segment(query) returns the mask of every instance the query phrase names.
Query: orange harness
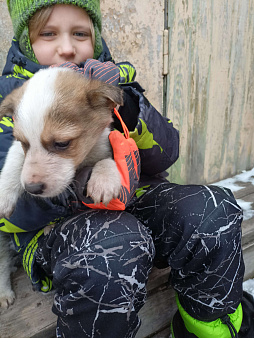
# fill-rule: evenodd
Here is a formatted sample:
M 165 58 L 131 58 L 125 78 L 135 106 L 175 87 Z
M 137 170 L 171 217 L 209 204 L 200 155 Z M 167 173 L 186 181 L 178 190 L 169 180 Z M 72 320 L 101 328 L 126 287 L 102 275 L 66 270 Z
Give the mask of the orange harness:
M 122 185 L 119 197 L 116 199 L 112 199 L 106 207 L 102 202 L 99 204 L 81 202 L 87 206 L 87 207 L 95 209 L 123 210 L 124 210 L 135 192 L 139 182 L 140 172 L 140 160 L 138 148 L 134 140 L 129 137 L 129 131 L 127 127 L 123 121 L 118 111 L 114 108 L 114 112 L 120 121 L 125 135 L 116 130 L 112 131 L 109 135 L 109 139 L 113 150 L 113 155 L 119 172 L 121 176 L 121 183 Z

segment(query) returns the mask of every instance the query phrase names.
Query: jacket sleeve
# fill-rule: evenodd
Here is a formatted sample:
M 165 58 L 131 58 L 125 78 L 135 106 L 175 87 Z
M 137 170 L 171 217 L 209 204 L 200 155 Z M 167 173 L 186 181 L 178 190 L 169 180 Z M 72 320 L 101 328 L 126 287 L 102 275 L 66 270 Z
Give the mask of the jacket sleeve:
M 119 111 L 123 119 L 130 131 L 130 135 L 135 141 L 139 149 L 141 161 L 141 172 L 146 175 L 152 176 L 160 173 L 166 170 L 178 159 L 179 153 L 179 132 L 173 127 L 173 123 L 168 119 L 162 116 L 150 103 L 143 94 L 144 91 L 137 82 L 132 82 L 130 83 L 122 84 L 121 86 L 124 91 L 124 106 L 120 107 Z M 121 129 L 115 118 L 114 121 L 116 128 Z
M 4 98 L 16 88 L 17 88 L 22 85 L 24 81 L 13 77 L 9 78 L 6 76 L 1 76 L 0 79 L 0 105 Z

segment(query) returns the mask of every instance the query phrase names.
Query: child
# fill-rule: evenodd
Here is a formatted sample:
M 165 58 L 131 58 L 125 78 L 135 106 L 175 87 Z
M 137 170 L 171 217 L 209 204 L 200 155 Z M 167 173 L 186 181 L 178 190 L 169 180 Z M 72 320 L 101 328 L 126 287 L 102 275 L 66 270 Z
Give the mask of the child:
M 141 174 L 140 187 L 125 212 L 85 209 L 81 212 L 73 212 L 66 201 L 59 199 L 38 200 L 28 196 L 20 199 L 15 211 L 9 220 L 2 220 L 2 231 L 11 232 L 16 248 L 23 256 L 24 267 L 36 288 L 48 292 L 53 285 L 55 292 L 53 311 L 58 317 L 56 337 L 134 337 L 140 325 L 138 312 L 145 302 L 148 275 L 153 264 L 160 268 L 171 266 L 171 283 L 176 291 L 179 311 L 174 316 L 172 327 L 174 337 L 234 337 L 241 327 L 243 315 L 241 303 L 245 301 L 242 297 L 242 285 L 244 270 L 241 247 L 241 230 L 242 212 L 230 191 L 213 186 L 182 186 L 167 182 L 162 173 L 178 159 L 178 133 L 174 128 L 172 122 L 160 115 L 144 96 L 141 86 L 134 81 L 135 70 L 129 63 L 114 65 L 115 84 L 124 89 L 124 105 L 119 111 L 139 148 L 141 160 Z M 101 80 L 108 82 L 109 78 L 105 65 L 106 61 L 113 61 L 106 45 L 101 36 L 101 18 L 99 0 L 29 0 L 8 0 L 8 7 L 12 21 L 15 35 L 0 82 L 0 100 L 39 70 L 47 66 L 69 62 L 76 65 L 76 69 L 97 79 L 96 67 L 100 67 Z M 0 137 L 1 168 L 12 139 L 12 125 L 5 118 Z M 43 236 L 43 227 L 53 222 L 55 226 L 47 236 Z M 240 332 L 239 337 L 251 337 L 245 332 Z M 114 128 L 122 129 L 115 119 Z

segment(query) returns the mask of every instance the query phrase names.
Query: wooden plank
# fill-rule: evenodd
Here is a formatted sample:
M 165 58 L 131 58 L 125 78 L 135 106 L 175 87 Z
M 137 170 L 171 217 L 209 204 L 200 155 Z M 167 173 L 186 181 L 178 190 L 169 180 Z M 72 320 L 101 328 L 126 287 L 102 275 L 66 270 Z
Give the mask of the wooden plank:
M 148 293 L 150 293 L 154 292 L 155 289 L 160 286 L 168 283 L 169 274 L 170 272 L 170 268 L 160 269 L 156 269 L 158 268 L 154 267 L 151 272 L 149 276 L 148 284 L 147 285 L 147 289 Z
M 245 246 L 251 243 L 254 243 L 254 219 L 252 216 L 252 218 L 247 220 L 242 223 L 242 245 Z
M 56 316 L 51 312 L 53 293 L 49 294 L 44 294 L 40 292 L 34 292 L 30 282 L 23 269 L 19 269 L 14 275 L 14 285 L 13 285 L 16 295 L 16 300 L 13 306 L 12 306 L 7 310 L 1 312 L 0 321 L 1 334 L 0 335 L 1 338 L 13 338 L 17 337 L 22 338 L 28 338 L 36 337 L 35 335 L 39 332 L 48 332 L 48 335 L 43 337 L 51 338 L 50 332 L 55 331 Z
M 252 195 L 253 197 L 254 191 L 254 185 L 249 182 L 243 183 L 245 182 L 236 182 L 236 184 L 243 188 L 235 192 L 234 193 L 235 198 L 238 199 L 243 199 L 245 200 L 250 195 Z M 252 201 L 254 201 L 253 198 Z
M 153 338 L 168 338 L 170 337 L 171 329 L 170 331 L 170 326 L 168 326 L 168 327 L 155 334 L 150 337 Z
M 169 326 L 174 314 L 177 310 L 177 306 L 175 300 L 175 293 L 171 287 L 162 287 L 159 292 L 155 293 L 148 298 L 145 306 L 141 309 L 139 314 L 142 322 L 140 329 L 137 334 L 136 338 L 143 338 L 148 337 L 166 327 Z
M 242 240 L 243 254 L 245 265 L 245 274 L 244 279 L 246 280 L 254 277 L 254 221 L 254 217 L 251 218 L 242 222 Z M 237 185 L 243 186 L 244 188 L 234 193 L 236 199 L 239 199 L 252 203 L 253 208 L 254 210 L 254 185 L 249 182 L 243 183 L 245 182 L 237 182 Z
M 38 332 L 37 332 L 32 336 L 28 338 L 55 338 L 56 336 L 56 332 L 55 334 L 56 328 L 56 324 L 53 324 L 51 323 L 47 326 L 46 324 L 42 331 Z
M 243 256 L 245 264 L 245 273 L 244 280 L 246 280 L 250 278 L 254 278 L 254 244 L 253 242 L 249 244 L 244 246 L 243 249 Z

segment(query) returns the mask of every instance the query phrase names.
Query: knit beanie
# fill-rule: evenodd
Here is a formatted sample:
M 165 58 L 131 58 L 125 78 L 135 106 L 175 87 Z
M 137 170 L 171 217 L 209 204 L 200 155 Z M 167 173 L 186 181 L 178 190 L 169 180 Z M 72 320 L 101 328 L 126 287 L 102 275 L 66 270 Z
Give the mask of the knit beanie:
M 97 59 L 102 52 L 101 29 L 101 21 L 100 0 L 33 0 L 7 0 L 8 8 L 12 22 L 15 38 L 19 41 L 19 45 L 21 50 L 23 54 L 31 60 L 37 63 L 38 62 L 35 56 L 30 42 L 28 25 L 31 18 L 39 9 L 57 4 L 64 4 L 75 5 L 85 10 L 90 17 L 93 23 L 94 27 L 95 35 L 94 58 Z

